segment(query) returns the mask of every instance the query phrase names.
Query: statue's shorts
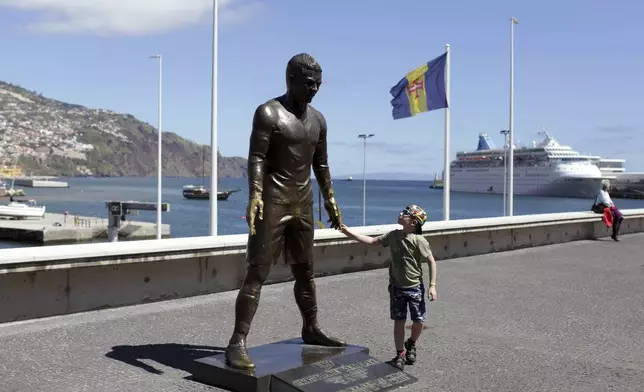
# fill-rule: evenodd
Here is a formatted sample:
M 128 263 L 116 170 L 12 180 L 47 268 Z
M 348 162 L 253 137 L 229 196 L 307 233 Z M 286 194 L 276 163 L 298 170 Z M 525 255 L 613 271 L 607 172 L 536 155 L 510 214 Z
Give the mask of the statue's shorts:
M 255 221 L 256 235 L 249 235 L 246 256 L 247 262 L 252 265 L 264 265 L 277 264 L 279 258 L 283 252 L 285 264 L 313 263 L 314 216 L 312 203 L 288 204 L 269 203 L 265 200 L 262 221 L 257 217 Z

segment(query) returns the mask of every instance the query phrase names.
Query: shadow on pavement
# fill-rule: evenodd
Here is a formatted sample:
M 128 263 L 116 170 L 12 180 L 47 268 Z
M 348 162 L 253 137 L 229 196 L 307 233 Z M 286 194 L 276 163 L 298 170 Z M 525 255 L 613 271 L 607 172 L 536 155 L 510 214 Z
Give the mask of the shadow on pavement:
M 165 344 L 154 344 L 133 346 L 129 345 L 116 346 L 112 347 L 112 351 L 106 354 L 106 357 L 117 360 L 142 369 L 154 374 L 162 374 L 165 373 L 141 361 L 143 359 L 148 359 L 169 367 L 191 373 L 194 360 L 205 357 L 220 354 L 224 352 L 225 348 L 209 346 L 192 345 L 172 343 Z

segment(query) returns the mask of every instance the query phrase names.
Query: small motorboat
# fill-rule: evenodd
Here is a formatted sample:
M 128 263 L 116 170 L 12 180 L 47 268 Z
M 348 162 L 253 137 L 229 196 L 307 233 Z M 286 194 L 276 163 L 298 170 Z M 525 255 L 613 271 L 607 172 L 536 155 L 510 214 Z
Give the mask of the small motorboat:
M 438 177 L 436 173 L 434 179 L 432 182 L 429 186 L 430 189 L 444 189 L 444 184 L 442 179 L 438 179 Z
M 434 180 L 429 186 L 430 189 L 444 189 L 444 184 L 442 180 Z
M 202 185 L 187 185 L 183 187 L 183 196 L 188 199 L 195 199 L 210 200 L 210 191 Z M 227 200 L 232 193 L 240 191 L 242 189 L 234 189 L 236 190 L 221 191 L 217 193 L 217 200 Z
M 25 202 L 21 201 L 10 201 L 8 204 L 0 205 L 0 217 L 6 217 L 15 219 L 36 218 L 41 218 L 45 215 L 46 207 L 37 205 L 36 200 L 29 200 Z

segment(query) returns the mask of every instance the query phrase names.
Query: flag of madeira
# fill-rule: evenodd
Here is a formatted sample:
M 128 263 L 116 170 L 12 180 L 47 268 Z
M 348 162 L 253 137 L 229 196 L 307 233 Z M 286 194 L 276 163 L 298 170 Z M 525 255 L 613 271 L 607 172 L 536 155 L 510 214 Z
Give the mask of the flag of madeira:
M 393 107 L 392 112 L 394 119 L 400 119 L 414 116 L 420 113 L 449 107 L 448 105 L 445 88 L 445 73 L 447 53 L 445 53 L 440 56 L 417 68 L 409 73 L 396 84 L 390 91 L 393 98 L 391 101 Z

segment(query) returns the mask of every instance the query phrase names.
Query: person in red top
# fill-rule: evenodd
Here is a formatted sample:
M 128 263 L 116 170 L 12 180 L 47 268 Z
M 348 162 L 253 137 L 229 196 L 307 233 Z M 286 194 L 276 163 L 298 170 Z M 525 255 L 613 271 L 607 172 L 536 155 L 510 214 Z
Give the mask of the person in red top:
M 604 208 L 604 213 L 607 208 L 612 215 L 612 232 L 611 238 L 615 241 L 619 242 L 618 236 L 622 221 L 623 221 L 623 216 L 619 210 L 612 201 L 607 191 L 610 184 L 606 181 L 602 181 L 602 187 L 596 199 L 595 204 L 599 206 Z M 604 218 L 605 222 L 608 221 Z

